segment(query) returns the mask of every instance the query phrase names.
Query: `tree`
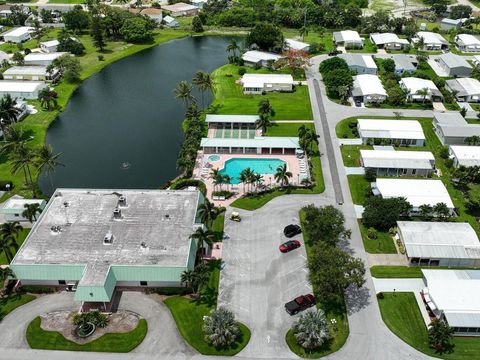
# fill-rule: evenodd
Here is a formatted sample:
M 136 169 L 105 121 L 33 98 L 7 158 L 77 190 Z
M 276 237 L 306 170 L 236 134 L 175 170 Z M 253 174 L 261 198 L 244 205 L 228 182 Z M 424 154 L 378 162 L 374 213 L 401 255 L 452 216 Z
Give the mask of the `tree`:
M 205 107 L 204 100 L 204 93 L 207 91 L 211 91 L 209 92 L 213 93 L 215 84 L 214 85 L 214 80 L 212 76 L 208 73 L 204 71 L 197 71 L 194 78 L 193 78 L 192 82 L 198 89 L 201 93 L 202 101 L 202 109 L 206 108 Z
M 4 253 L 7 262 L 10 263 L 13 259 L 14 254 L 13 256 L 12 248 L 14 244 L 16 245 L 15 239 L 11 238 L 0 237 L 0 253 Z
M 69 33 L 68 31 L 65 31 L 60 34 L 58 38 L 59 44 L 57 47 L 57 51 L 62 52 L 69 52 L 74 55 L 83 55 L 85 52 L 85 48 L 83 44 L 77 39 L 72 37 Z
M 250 46 L 255 45 L 259 48 L 266 51 L 270 51 L 274 49 L 282 49 L 283 47 L 284 38 L 282 33 L 280 29 L 276 26 L 270 23 L 263 22 L 255 25 L 247 36 L 246 41 L 247 45 Z
M 102 21 L 102 19 L 98 16 L 94 16 L 92 21 L 91 34 L 91 38 L 92 36 L 94 46 L 98 48 L 102 53 L 106 44 L 104 38 L 104 27 Z
M 255 125 L 257 129 L 261 129 L 262 133 L 262 135 L 265 135 L 267 132 L 268 126 L 269 128 L 272 124 L 269 118 L 269 115 L 267 114 L 260 114 L 258 119 L 255 121 Z
M 38 99 L 40 102 L 42 107 L 46 109 L 48 111 L 50 111 L 57 107 L 58 103 L 57 101 L 57 97 L 58 97 L 56 92 L 47 87 L 41 90 L 40 91 L 38 95 Z
M 452 346 L 450 342 L 452 338 L 454 331 L 449 325 L 442 320 L 434 320 L 430 325 L 428 331 L 430 345 L 437 350 L 442 351 L 446 350 Z
M 302 42 L 303 40 L 304 42 L 305 36 L 308 36 L 309 31 L 307 26 L 303 26 L 299 29 L 299 33 L 302 38 Z
M 212 203 L 206 199 L 203 203 L 199 205 L 198 210 L 198 214 L 202 223 L 203 223 L 208 227 L 210 227 L 215 219 L 218 215 L 218 211 Z
M 450 210 L 447 205 L 447 204 L 446 204 L 442 202 L 435 204 L 433 207 L 433 212 L 435 213 L 436 217 L 440 219 L 440 220 L 444 220 L 450 217 L 451 215 Z
M 240 49 L 237 42 L 234 38 L 232 38 L 229 43 L 227 47 L 227 51 L 230 64 L 231 63 L 236 63 L 238 60 L 237 51 L 241 50 Z
M 6 93 L 0 100 L 0 127 L 5 135 L 5 131 L 4 124 L 11 124 L 17 121 L 18 116 L 21 111 L 16 105 L 17 105 L 16 99 L 12 99 L 11 95 Z
M 292 328 L 297 342 L 302 348 L 312 350 L 321 347 L 330 336 L 329 331 L 329 325 L 324 312 L 320 308 L 315 311 L 311 311 L 301 314 L 298 320 L 294 324 Z
M 377 239 L 378 235 L 378 233 L 376 229 L 372 227 L 371 227 L 367 229 L 367 235 L 368 239 L 374 240 Z
M 365 282 L 364 276 L 365 274 L 365 265 L 361 260 L 353 257 L 341 249 L 323 242 L 319 242 L 313 249 L 308 261 L 309 273 L 308 278 L 313 287 L 317 289 L 319 297 L 325 300 L 338 301 L 342 299 L 344 291 L 350 286 L 362 287 Z
M 120 30 L 121 35 L 125 41 L 133 43 L 143 43 L 147 42 L 152 41 L 153 37 L 150 24 L 145 18 L 141 17 L 132 17 L 134 18 L 129 18 L 124 21 L 123 25 Z
M 30 223 L 32 223 L 37 220 L 37 214 L 39 214 L 43 211 L 38 203 L 33 203 L 31 204 L 25 204 L 24 206 L 25 210 L 21 213 L 23 217 L 28 219 Z
M 200 17 L 199 16 L 195 16 L 192 21 L 192 31 L 196 33 L 200 33 L 204 31 L 202 21 Z
M 83 10 L 82 6 L 75 6 L 73 10 L 64 13 L 63 16 L 64 22 L 67 29 L 76 31 L 80 31 L 84 30 L 88 28 L 90 24 L 90 14 Z
M 4 142 L 0 150 L 0 154 L 4 155 L 8 153 L 14 154 L 19 151 L 17 150 L 22 147 L 30 139 L 26 137 L 24 132 L 14 127 L 6 127 L 4 134 Z M 2 124 L 0 121 L 0 125 Z
M 80 63 L 78 59 L 69 55 L 70 54 L 66 54 L 54 60 L 51 66 L 57 68 L 63 75 L 66 81 L 72 83 L 76 82 L 80 80 L 80 74 L 82 69 Z
M 14 277 L 14 274 L 10 267 L 0 267 L 0 282 L 2 289 L 3 287 L 3 285 L 6 280 L 11 277 Z M 1 240 L 0 242 L 1 244 Z M 0 250 L 1 252 L 1 248 Z
M 472 9 L 470 6 L 466 5 L 455 5 L 450 7 L 450 18 L 455 19 L 469 18 L 470 17 L 472 13 Z
M 344 69 L 349 70 L 348 65 L 344 59 L 337 57 L 333 57 L 328 59 L 321 62 L 319 68 L 319 70 L 322 75 L 337 69 Z
M 259 101 L 258 106 L 258 111 L 257 109 L 258 114 L 265 114 L 273 117 L 274 115 L 275 117 L 275 111 L 268 98 L 263 98 Z
M 19 66 L 23 66 L 25 64 L 24 60 L 24 56 L 23 54 L 19 52 L 15 52 L 12 57 L 12 61 L 17 65 Z
M 39 44 L 41 39 L 43 36 L 45 32 L 40 23 L 38 20 L 34 20 L 33 25 L 34 31 L 33 29 L 32 36 L 35 40 L 36 39 L 38 44 Z
M 433 213 L 433 208 L 431 205 L 427 204 L 423 204 L 422 206 L 421 204 L 419 208 L 420 212 L 420 217 L 425 221 L 429 221 L 432 219 Z
M 45 24 L 49 24 L 53 23 L 53 14 L 51 10 L 43 9 L 40 10 L 40 15 L 43 23 Z
M 24 173 L 25 183 L 29 185 L 32 190 L 33 196 L 34 198 L 36 194 L 35 189 L 35 184 L 33 181 L 32 175 L 30 170 L 30 166 L 34 164 L 35 158 L 35 153 L 23 143 L 22 143 L 12 155 L 11 166 L 12 164 L 11 170 L 14 175 L 18 173 L 20 170 Z
M 205 262 L 201 262 L 194 268 L 192 286 L 196 296 L 199 297 L 200 295 L 201 289 L 207 284 L 208 284 L 210 278 L 210 274 L 208 266 Z
M 283 187 L 289 184 L 289 180 L 292 176 L 291 172 L 287 170 L 287 166 L 288 165 L 284 164 L 277 167 L 276 172 L 274 175 L 275 180 L 280 183 L 280 186 Z
M 338 92 L 339 89 L 344 89 L 345 86 L 350 90 L 353 84 L 353 80 L 352 75 L 350 70 L 348 69 L 339 68 L 329 72 L 322 74 L 325 85 L 329 94 L 333 97 L 340 98 L 340 94 Z
M 55 170 L 57 166 L 66 166 L 57 160 L 63 154 L 61 153 L 54 154 L 53 149 L 50 145 L 44 144 L 39 150 L 37 154 L 38 158 L 37 157 L 36 164 L 39 175 L 43 172 L 50 181 L 51 189 L 53 192 L 53 185 L 51 175 Z
M 194 280 L 194 272 L 191 270 L 185 270 L 181 275 L 181 284 L 185 285 L 185 287 L 190 288 L 192 287 L 192 284 Z
M 16 239 L 21 231 L 23 230 L 23 228 L 18 221 L 12 221 L 10 222 L 6 222 L 0 225 L 0 237 L 5 238 L 12 238 L 13 240 L 12 245 L 16 251 L 19 247 L 17 243 L 16 244 Z
M 385 59 L 383 62 L 383 68 L 386 72 L 390 73 L 394 73 L 395 71 L 395 61 L 392 59 Z
M 212 311 L 210 315 L 204 318 L 203 330 L 206 342 L 216 347 L 227 347 L 233 344 L 241 333 L 239 326 L 235 319 L 233 312 L 223 307 L 220 307 Z
M 214 237 L 213 233 L 209 230 L 202 227 L 198 227 L 195 232 L 191 235 L 191 237 L 197 240 L 197 256 L 201 251 L 201 250 L 205 248 L 205 244 L 208 249 L 213 243 Z
M 302 208 L 304 215 L 304 220 L 302 224 L 305 228 L 305 232 L 309 234 L 309 238 L 312 243 L 324 242 L 325 243 L 333 246 L 337 244 L 340 239 L 350 238 L 351 231 L 345 228 L 344 224 L 345 220 L 343 213 L 331 205 L 322 207 L 317 207 L 312 204 Z
M 373 227 L 379 230 L 387 231 L 390 228 L 396 226 L 396 222 L 403 216 L 407 216 L 412 209 L 412 205 L 404 198 L 384 198 L 373 196 L 366 199 L 362 218 L 363 224 L 367 227 Z
M 464 143 L 465 144 L 471 146 L 479 146 L 480 144 L 480 136 L 472 135 L 474 136 L 472 136 L 465 138 Z
M 425 103 L 426 100 L 428 95 L 429 95 L 429 89 L 427 88 L 423 88 L 416 91 L 416 95 L 418 95 L 422 96 L 422 103 Z
M 193 103 L 195 99 L 192 94 L 192 85 L 186 81 L 182 80 L 184 81 L 180 81 L 180 82 L 174 90 L 174 94 L 176 99 L 181 99 L 184 104 L 185 108 L 189 106 Z

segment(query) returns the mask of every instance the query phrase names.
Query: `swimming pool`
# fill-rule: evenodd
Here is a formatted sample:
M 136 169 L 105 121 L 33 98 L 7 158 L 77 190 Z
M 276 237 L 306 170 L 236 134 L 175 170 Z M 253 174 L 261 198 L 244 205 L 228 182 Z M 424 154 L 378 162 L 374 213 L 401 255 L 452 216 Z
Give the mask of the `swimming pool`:
M 216 161 L 220 160 L 220 156 L 216 154 L 212 155 L 211 154 L 208 158 L 208 160 L 212 161 Z
M 235 158 L 226 161 L 223 169 L 221 169 L 219 173 L 228 175 L 232 177 L 231 184 L 236 184 L 240 183 L 239 176 L 243 169 L 249 168 L 256 173 L 263 174 L 275 174 L 277 167 L 286 163 L 282 160 L 278 159 L 262 158 Z

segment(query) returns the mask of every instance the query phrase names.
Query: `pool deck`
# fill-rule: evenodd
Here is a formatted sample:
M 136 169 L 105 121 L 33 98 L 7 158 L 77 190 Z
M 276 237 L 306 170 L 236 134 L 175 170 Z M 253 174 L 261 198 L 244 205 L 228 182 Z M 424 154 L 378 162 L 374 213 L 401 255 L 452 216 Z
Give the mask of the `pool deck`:
M 304 167 L 301 163 L 306 163 L 306 159 L 299 159 L 294 155 L 290 155 L 274 154 L 270 155 L 266 154 L 205 154 L 201 151 L 198 151 L 195 167 L 193 173 L 193 178 L 203 181 L 206 185 L 208 199 L 213 202 L 216 206 L 227 206 L 245 194 L 247 187 L 241 183 L 237 184 L 225 184 L 221 186 L 217 185 L 214 191 L 226 190 L 236 193 L 231 198 L 224 200 L 213 199 L 212 195 L 214 190 L 213 181 L 210 176 L 213 169 L 223 169 L 227 160 L 243 158 L 258 159 L 279 159 L 283 161 L 287 164 L 287 168 L 292 174 L 290 181 L 291 184 L 298 184 L 301 171 L 305 171 Z M 263 176 L 264 182 L 262 185 L 263 189 L 278 185 L 272 174 L 267 174 Z M 209 160 L 210 155 L 218 155 L 220 158 L 216 161 Z M 308 169 L 308 165 L 305 167 Z

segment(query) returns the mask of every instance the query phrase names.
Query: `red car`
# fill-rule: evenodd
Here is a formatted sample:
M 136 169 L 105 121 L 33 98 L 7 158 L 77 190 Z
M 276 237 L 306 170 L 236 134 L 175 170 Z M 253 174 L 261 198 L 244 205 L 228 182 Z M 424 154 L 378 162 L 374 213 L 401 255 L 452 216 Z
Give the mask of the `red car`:
M 279 246 L 279 250 L 283 253 L 289 252 L 301 246 L 301 243 L 297 240 L 291 240 L 284 243 Z
M 294 315 L 302 311 L 315 305 L 316 301 L 315 296 L 311 294 L 306 294 L 308 295 L 303 295 L 298 297 L 291 301 L 285 304 L 285 308 L 287 312 L 291 315 Z

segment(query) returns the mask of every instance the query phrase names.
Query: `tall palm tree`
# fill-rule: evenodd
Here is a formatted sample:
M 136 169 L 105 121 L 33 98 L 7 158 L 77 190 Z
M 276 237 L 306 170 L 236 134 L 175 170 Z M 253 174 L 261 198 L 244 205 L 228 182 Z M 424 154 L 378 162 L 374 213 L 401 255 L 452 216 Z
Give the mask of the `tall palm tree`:
M 235 319 L 233 312 L 222 307 L 219 307 L 208 316 L 204 318 L 203 331 L 205 336 L 205 340 L 210 344 L 216 347 L 226 347 L 234 343 L 240 334 L 239 326 Z
M 198 214 L 202 223 L 204 223 L 209 228 L 218 214 L 217 211 L 212 203 L 206 199 L 203 203 L 199 205 L 198 210 Z
M 227 53 L 230 54 L 231 52 L 233 59 L 236 59 L 237 55 L 236 54 L 239 49 L 240 49 L 236 40 L 232 38 L 229 43 L 227 47 Z
M 57 93 L 47 87 L 41 90 L 38 95 L 38 99 L 40 102 L 41 106 L 49 111 L 50 111 L 58 106 L 57 97 Z
M 198 269 L 200 265 L 197 265 L 194 270 L 193 283 L 192 283 L 196 296 L 200 296 L 200 292 L 204 285 L 208 284 L 210 277 L 210 275 L 208 271 L 201 271 Z
M 5 284 L 3 283 L 10 277 L 14 277 L 14 274 L 10 267 L 2 267 L 4 268 L 0 268 L 0 280 L 1 284 Z
M 240 174 L 240 178 L 243 183 L 249 185 L 253 183 L 253 179 L 254 173 L 252 169 L 248 167 L 248 168 L 243 169 Z M 247 191 L 250 191 L 249 188 L 250 187 L 247 187 Z
M 324 313 L 320 308 L 315 311 L 311 311 L 303 313 L 293 327 L 294 335 L 299 345 L 305 349 L 312 350 L 321 347 L 329 337 L 329 325 Z
M 7 127 L 4 138 L 5 142 L 0 149 L 0 154 L 16 153 L 19 148 L 23 147 L 28 139 L 23 131 L 19 130 L 15 127 Z
M 262 135 L 265 135 L 267 132 L 268 126 L 269 128 L 272 124 L 269 117 L 269 114 L 262 113 L 258 116 L 260 117 L 255 121 L 255 125 L 257 129 L 261 129 L 262 133 Z
M 309 30 L 307 26 L 303 26 L 299 29 L 299 33 L 302 38 L 302 42 L 303 41 L 305 40 L 305 36 L 308 36 Z
M 12 260 L 14 255 L 13 255 L 12 251 L 13 243 L 17 244 L 16 243 L 12 238 L 10 238 L 0 237 L 0 253 L 4 253 L 7 261 L 9 264 Z
M 37 214 L 39 214 L 43 211 L 38 203 L 33 203 L 31 204 L 25 204 L 24 206 L 25 210 L 21 213 L 23 217 L 28 219 L 30 223 L 33 223 L 33 221 L 37 221 Z
M 17 106 L 16 108 L 17 103 L 16 100 L 11 98 L 10 94 L 7 94 L 2 97 L 0 101 L 0 119 L 1 119 L 8 124 L 10 124 L 16 122 L 19 114 L 21 113 L 21 111 Z
M 36 163 L 38 174 L 45 173 L 45 176 L 49 179 L 52 192 L 53 190 L 53 183 L 52 179 L 51 174 L 54 173 L 57 166 L 66 166 L 58 161 L 58 159 L 62 153 L 54 154 L 53 149 L 50 145 L 45 144 L 37 151 L 37 156 Z
M 184 284 L 186 288 L 191 288 L 194 280 L 194 272 L 191 270 L 185 270 L 181 275 L 181 284 Z
M 197 256 L 205 246 L 210 247 L 213 243 L 214 237 L 213 233 L 209 230 L 208 229 L 206 230 L 202 227 L 198 227 L 195 232 L 191 235 L 191 237 L 197 240 Z
M 233 180 L 231 176 L 227 174 L 226 174 L 224 175 L 223 176 L 223 180 L 226 185 L 227 183 L 227 190 L 229 190 L 232 180 Z
M 180 99 L 183 103 L 186 108 L 193 102 L 194 102 L 194 98 L 192 94 L 192 85 L 186 81 L 180 81 L 180 82 L 174 90 L 173 93 L 174 91 L 175 98 Z
M 14 221 L 12 222 L 6 222 L 0 225 L 0 237 L 5 238 L 12 239 L 12 246 L 16 251 L 19 248 L 17 243 L 16 240 L 19 234 L 23 229 L 23 228 L 18 221 Z
M 287 171 L 287 166 L 288 165 L 284 164 L 277 167 L 276 172 L 274 175 L 275 180 L 280 183 L 281 187 L 285 187 L 284 186 L 289 184 L 289 179 L 292 177 L 292 173 L 289 171 Z
M 45 32 L 40 23 L 38 20 L 34 20 L 33 26 L 34 24 L 34 29 L 32 35 L 33 35 L 32 37 L 37 40 L 37 43 L 40 44 L 41 39 L 43 36 Z
M 198 89 L 201 93 L 202 101 L 202 110 L 205 109 L 204 94 L 206 91 L 210 91 L 213 95 L 214 89 L 214 81 L 212 76 L 208 73 L 204 71 L 197 71 L 192 81 L 193 83 Z
M 29 167 L 35 163 L 35 153 L 29 148 L 23 144 L 23 145 L 18 148 L 16 153 L 13 154 L 12 162 L 12 166 L 11 170 L 13 174 L 17 174 L 21 169 L 23 172 L 25 177 L 25 181 L 27 185 L 31 186 L 34 198 L 36 196 L 35 185 L 33 181 L 32 175 Z
M 263 98 L 258 104 L 258 114 L 267 114 L 273 117 L 274 115 L 275 117 L 275 111 L 270 102 L 268 98 Z

